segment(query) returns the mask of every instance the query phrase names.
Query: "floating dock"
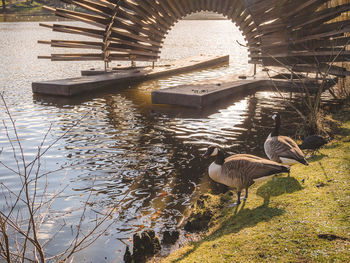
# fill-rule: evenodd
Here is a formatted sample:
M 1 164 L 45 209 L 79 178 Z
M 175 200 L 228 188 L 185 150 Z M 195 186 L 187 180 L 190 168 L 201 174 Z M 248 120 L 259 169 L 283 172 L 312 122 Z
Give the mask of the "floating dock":
M 124 87 L 122 84 L 134 83 L 166 76 L 188 72 L 227 63 L 229 63 L 229 55 L 224 56 L 199 56 L 180 60 L 160 66 L 153 67 L 136 68 L 120 69 L 112 70 L 107 72 L 103 71 L 93 70 L 84 71 L 81 73 L 85 76 L 75 78 L 38 82 L 32 82 L 32 89 L 33 93 L 64 96 L 71 96 L 89 91 L 98 90 L 104 87 L 119 84 Z
M 306 86 L 309 92 L 315 92 L 321 84 L 314 81 L 306 80 L 300 81 L 300 80 L 256 78 L 249 78 L 242 80 L 236 80 L 238 79 L 237 75 L 231 75 L 223 78 L 204 81 L 199 82 L 187 85 L 176 86 L 155 91 L 153 91 L 151 95 L 153 104 L 166 104 L 175 105 L 198 108 L 202 108 L 211 104 L 217 101 L 242 92 L 258 91 L 270 87 L 273 89 L 286 90 L 296 92 L 305 92 L 305 88 Z

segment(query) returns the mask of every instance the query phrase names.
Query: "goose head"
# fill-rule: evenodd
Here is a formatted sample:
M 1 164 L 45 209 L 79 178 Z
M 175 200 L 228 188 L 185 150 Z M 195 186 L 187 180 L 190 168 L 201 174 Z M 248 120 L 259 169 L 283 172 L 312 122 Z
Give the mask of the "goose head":
M 277 121 L 280 121 L 280 114 L 277 112 L 273 113 L 274 114 L 270 117 L 276 122 Z
M 276 136 L 280 135 L 279 134 L 279 130 L 281 121 L 280 118 L 280 114 L 277 112 L 275 112 L 271 117 L 275 122 L 275 126 L 272 132 L 273 133 L 270 133 L 269 137 Z
M 209 146 L 207 150 L 202 156 L 203 157 L 216 157 L 215 163 L 219 165 L 221 165 L 223 164 L 225 159 L 224 156 L 224 152 L 217 146 Z
M 216 146 L 209 146 L 207 150 L 202 156 L 203 157 L 217 156 L 220 151 L 220 149 Z

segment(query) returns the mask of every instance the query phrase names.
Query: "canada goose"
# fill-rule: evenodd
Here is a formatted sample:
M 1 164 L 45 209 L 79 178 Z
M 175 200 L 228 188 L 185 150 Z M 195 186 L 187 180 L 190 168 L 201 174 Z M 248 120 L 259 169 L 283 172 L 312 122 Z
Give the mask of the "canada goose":
M 310 135 L 305 138 L 300 146 L 298 147 L 302 150 L 309 150 L 313 152 L 317 151 L 324 145 L 328 142 L 326 139 L 321 136 L 317 135 Z
M 278 173 L 289 172 L 289 167 L 275 162 L 252 155 L 246 154 L 236 154 L 224 159 L 224 152 L 218 147 L 214 146 L 210 146 L 202 157 L 216 156 L 216 160 L 210 165 L 208 170 L 209 176 L 212 180 L 230 187 L 235 187 L 237 190 L 237 194 L 238 198 L 236 204 L 240 204 L 240 197 L 242 189 L 245 189 L 245 195 L 244 199 L 247 199 L 248 195 L 248 189 L 254 182 L 256 180 L 260 178 Z
M 264 144 L 264 148 L 265 152 L 269 159 L 276 162 L 285 164 L 290 165 L 294 164 L 298 162 L 308 166 L 308 162 L 305 158 L 303 153 L 298 146 L 290 137 L 284 136 L 279 136 L 280 120 L 280 116 L 277 112 L 271 117 L 275 122 L 275 127 L 266 140 Z

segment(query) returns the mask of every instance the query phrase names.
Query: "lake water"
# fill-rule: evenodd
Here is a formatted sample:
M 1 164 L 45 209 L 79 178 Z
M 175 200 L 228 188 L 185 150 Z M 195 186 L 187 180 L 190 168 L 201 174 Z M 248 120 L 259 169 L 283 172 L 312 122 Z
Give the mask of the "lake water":
M 64 191 L 53 204 L 49 220 L 41 229 L 40 236 L 45 241 L 57 231 L 64 220 L 66 224 L 46 247 L 49 255 L 55 254 L 72 239 L 72 230 L 79 222 L 81 210 L 75 210 L 88 200 L 88 206 L 85 220 L 93 224 L 94 211 L 105 211 L 117 204 L 109 232 L 75 258 L 77 262 L 120 262 L 125 249 L 124 243 L 130 244 L 130 238 L 135 233 L 152 227 L 158 233 L 167 229 L 174 229 L 183 221 L 193 200 L 202 192 L 218 187 L 210 181 L 206 172 L 210 161 L 199 158 L 209 144 L 218 144 L 229 151 L 239 153 L 250 153 L 264 156 L 263 143 L 272 126 L 271 113 L 278 110 L 283 116 L 290 115 L 287 122 L 283 122 L 282 134 L 293 135 L 297 118 L 274 91 L 266 91 L 236 96 L 202 110 L 170 106 L 152 105 L 150 98 L 151 91 L 194 81 L 219 77 L 228 74 L 252 74 L 252 66 L 248 64 L 247 51 L 236 42 L 244 43 L 243 37 L 231 21 L 221 20 L 199 21 L 185 20 L 176 24 L 165 40 L 160 63 L 189 56 L 204 54 L 223 55 L 229 54 L 231 58 L 230 65 L 150 81 L 128 87 L 80 96 L 71 99 L 33 95 L 31 89 L 31 82 L 79 76 L 80 70 L 95 67 L 102 67 L 102 62 L 54 62 L 36 59 L 38 55 L 46 55 L 52 51 L 50 47 L 37 44 L 38 40 L 59 39 L 66 36 L 38 26 L 37 22 L 0 23 L 0 86 L 16 125 L 27 160 L 33 159 L 42 140 L 48 130 L 52 126 L 47 138 L 46 146 L 64 134 L 74 123 L 78 123 L 42 157 L 41 164 L 42 173 L 65 168 L 48 176 L 47 189 L 52 195 L 58 187 Z M 16 164 L 5 129 L 1 124 L 0 129 L 0 147 L 3 151 L 0 160 L 8 166 L 16 169 Z M 0 165 L 0 182 L 15 191 L 20 189 L 19 177 Z M 5 121 L 11 133 L 10 124 L 2 102 L 0 108 L 0 118 Z M 1 193 L 0 208 L 5 209 L 7 202 Z M 43 189 L 46 183 L 43 179 L 39 188 Z

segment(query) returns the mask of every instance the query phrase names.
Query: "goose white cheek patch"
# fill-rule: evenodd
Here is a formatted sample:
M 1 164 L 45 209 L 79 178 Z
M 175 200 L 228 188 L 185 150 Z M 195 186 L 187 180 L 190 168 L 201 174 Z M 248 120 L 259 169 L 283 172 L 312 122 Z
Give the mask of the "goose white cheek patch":
M 212 156 L 216 156 L 218 154 L 218 150 L 216 147 L 211 155 Z

